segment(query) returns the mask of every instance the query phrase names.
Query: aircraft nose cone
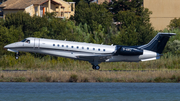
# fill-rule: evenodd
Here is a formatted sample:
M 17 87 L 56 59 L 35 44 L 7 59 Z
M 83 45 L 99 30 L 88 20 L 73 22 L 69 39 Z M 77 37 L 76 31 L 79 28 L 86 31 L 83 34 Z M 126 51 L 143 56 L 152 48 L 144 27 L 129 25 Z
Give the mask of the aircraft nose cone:
M 4 47 L 4 48 L 9 49 L 20 47 L 24 46 L 23 45 L 23 43 L 21 42 L 16 42 L 14 43 L 9 44 L 5 46 Z
M 7 45 L 5 46 L 3 47 L 7 49 L 9 45 Z
M 11 43 L 13 44 L 9 44 L 3 47 L 7 49 L 12 48 L 16 46 L 16 43 Z

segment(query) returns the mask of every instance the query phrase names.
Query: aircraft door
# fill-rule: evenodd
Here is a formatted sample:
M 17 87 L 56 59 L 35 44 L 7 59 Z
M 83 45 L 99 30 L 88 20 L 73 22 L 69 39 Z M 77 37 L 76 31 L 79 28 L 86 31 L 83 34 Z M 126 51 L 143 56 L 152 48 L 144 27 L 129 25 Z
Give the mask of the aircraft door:
M 34 38 L 34 49 L 39 49 L 40 39 L 36 38 Z

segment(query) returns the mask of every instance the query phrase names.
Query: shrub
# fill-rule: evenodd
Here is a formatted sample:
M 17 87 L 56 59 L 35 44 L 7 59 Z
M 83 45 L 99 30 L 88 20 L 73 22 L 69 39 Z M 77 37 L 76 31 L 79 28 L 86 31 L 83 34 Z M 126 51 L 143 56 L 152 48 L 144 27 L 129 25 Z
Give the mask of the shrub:
M 51 76 L 47 76 L 45 77 L 47 82 L 51 82 Z
M 80 81 L 83 82 L 89 82 L 89 79 L 88 78 L 84 78 Z
M 176 19 L 178 18 L 175 18 L 170 21 L 170 25 L 167 26 L 171 29 L 180 28 L 180 18 Z
M 72 74 L 69 79 L 69 82 L 77 82 L 78 78 L 79 77 L 75 74 Z
M 180 41 L 179 40 L 175 40 L 172 42 L 168 42 L 167 46 L 166 47 L 166 51 L 168 51 L 174 54 L 180 54 Z
M 13 78 L 12 81 L 15 82 L 25 82 L 26 80 L 26 78 L 24 77 L 15 77 L 17 78 Z
M 157 77 L 153 80 L 156 82 L 162 82 L 163 79 L 161 77 Z

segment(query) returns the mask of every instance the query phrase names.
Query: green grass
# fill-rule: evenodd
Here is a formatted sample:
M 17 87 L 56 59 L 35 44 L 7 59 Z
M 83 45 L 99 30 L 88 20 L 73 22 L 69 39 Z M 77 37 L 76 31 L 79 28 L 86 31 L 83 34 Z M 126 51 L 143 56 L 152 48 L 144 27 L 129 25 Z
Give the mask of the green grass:
M 58 70 L 71 71 L 88 70 L 92 70 L 92 67 L 90 63 L 89 62 L 76 60 L 66 58 L 58 57 L 54 57 L 46 56 L 42 58 L 35 57 L 32 55 L 28 53 L 25 55 L 20 56 L 18 60 L 17 60 L 13 57 L 15 56 L 5 55 L 0 58 L 0 70 Z M 170 69 L 168 70 L 180 69 L 180 56 L 168 54 L 164 54 L 159 60 L 156 60 L 144 62 L 117 62 L 103 63 L 99 64 L 101 68 L 100 70 L 116 70 L 114 71 L 121 70 L 165 70 Z
M 102 63 L 100 64 L 101 68 L 100 71 L 93 70 L 91 64 L 85 61 L 81 61 L 70 59 L 65 58 L 57 57 L 46 56 L 42 58 L 36 57 L 28 53 L 27 54 L 21 55 L 18 61 L 13 57 L 15 56 L 5 55 L 0 58 L 0 83 L 1 82 L 180 82 L 180 57 L 177 55 L 168 54 L 164 54 L 159 60 L 156 60 L 144 62 L 118 62 Z M 2 70 L 26 70 L 28 71 L 15 72 L 1 71 Z

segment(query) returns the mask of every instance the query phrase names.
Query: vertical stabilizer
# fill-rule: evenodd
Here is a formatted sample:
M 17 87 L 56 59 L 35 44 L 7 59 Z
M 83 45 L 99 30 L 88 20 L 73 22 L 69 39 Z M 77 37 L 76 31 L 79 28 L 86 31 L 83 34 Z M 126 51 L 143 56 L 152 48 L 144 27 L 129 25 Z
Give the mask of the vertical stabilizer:
M 162 53 L 166 44 L 171 36 L 176 35 L 175 33 L 159 33 L 147 44 L 143 45 L 137 48 L 139 48 L 144 49 L 156 52 L 160 54 Z

